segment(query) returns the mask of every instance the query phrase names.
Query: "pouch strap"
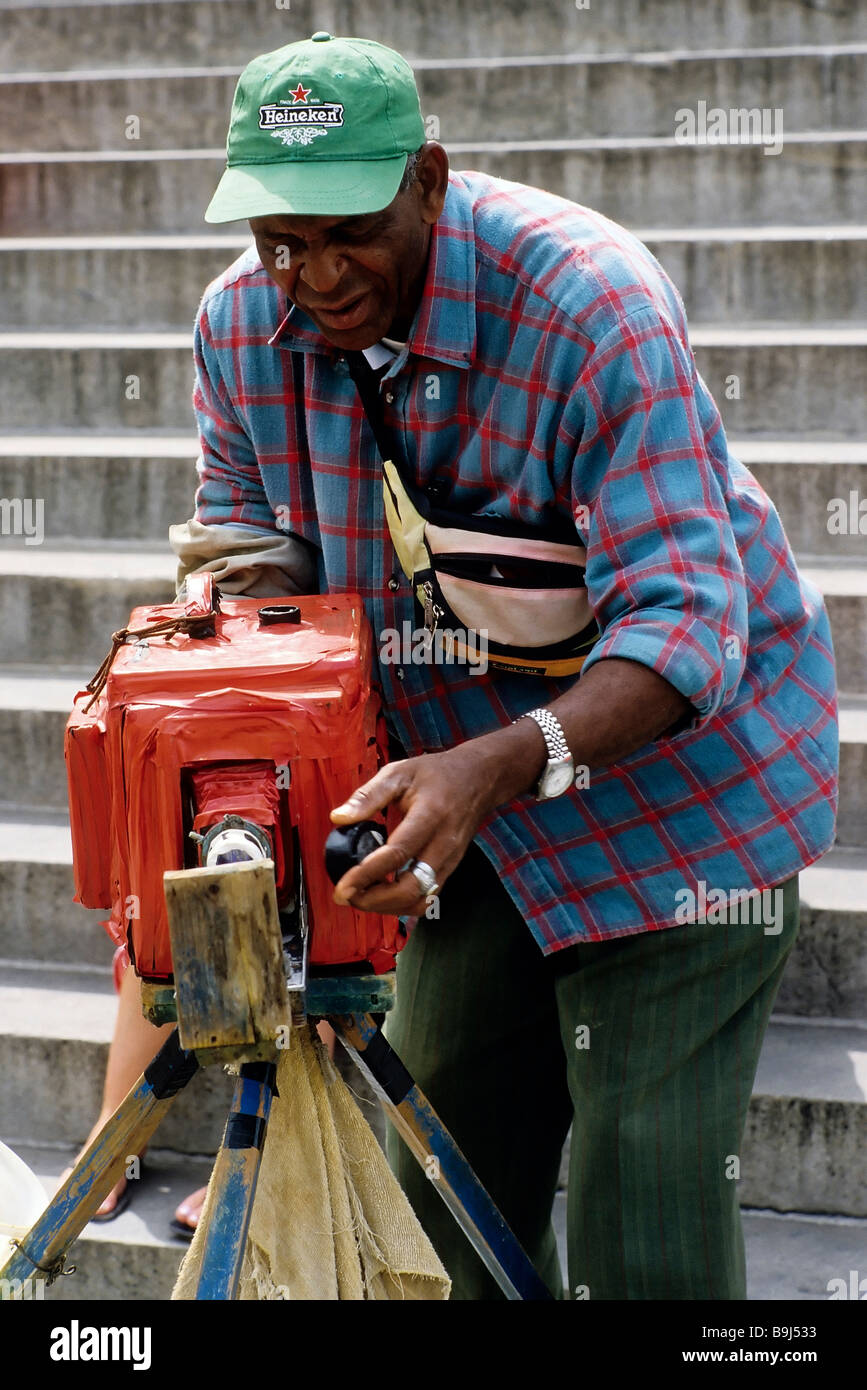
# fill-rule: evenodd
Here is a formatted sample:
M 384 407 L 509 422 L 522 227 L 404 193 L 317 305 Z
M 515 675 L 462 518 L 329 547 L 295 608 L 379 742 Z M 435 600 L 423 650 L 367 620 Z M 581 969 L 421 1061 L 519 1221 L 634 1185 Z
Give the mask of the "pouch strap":
M 406 464 L 396 436 L 386 423 L 379 391 L 379 383 L 385 367 L 378 371 L 373 369 L 361 351 L 347 351 L 346 358 L 350 375 L 357 388 L 364 412 L 375 438 L 383 469 L 383 486 L 385 494 L 392 494 L 392 508 L 385 504 L 385 517 L 396 553 L 402 558 L 405 551 L 405 541 L 400 531 L 400 519 L 393 493 L 394 489 L 387 476 L 386 464 L 390 464 L 404 489 L 411 505 L 422 519 L 422 526 L 429 514 L 429 505 L 421 489 L 409 479 Z M 407 577 L 412 583 L 413 573 L 407 571 Z M 401 559 L 402 566 L 406 571 L 406 561 Z

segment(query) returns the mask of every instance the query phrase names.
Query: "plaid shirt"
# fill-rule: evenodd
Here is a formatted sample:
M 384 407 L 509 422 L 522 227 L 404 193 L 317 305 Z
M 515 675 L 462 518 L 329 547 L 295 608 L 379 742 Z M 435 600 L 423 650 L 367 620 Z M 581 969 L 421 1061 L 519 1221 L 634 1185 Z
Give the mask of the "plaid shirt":
M 388 425 L 402 434 L 406 459 L 423 488 L 437 478 L 443 507 L 538 522 L 559 513 L 573 519 L 587 551 L 587 593 L 602 634 L 584 669 L 607 657 L 628 658 L 653 668 L 691 701 L 696 714 L 690 726 L 590 775 L 588 786 L 540 804 L 530 792 L 497 809 L 477 834 L 543 951 L 673 925 L 682 889 L 740 891 L 777 886 L 823 853 L 833 843 L 838 755 L 833 654 L 821 595 L 799 575 L 776 510 L 749 471 L 730 454 L 717 409 L 694 364 L 681 299 L 655 259 L 634 237 L 599 214 L 537 190 L 467 171 L 451 175 L 445 208 L 433 231 L 425 290 L 405 346 L 379 385 Z M 316 546 L 320 590 L 359 592 L 376 636 L 421 625 L 408 583 L 399 568 L 384 517 L 379 456 L 344 360 L 300 310 L 289 308 L 251 248 L 206 290 L 196 321 L 196 408 L 201 441 L 197 519 L 287 530 Z M 434 751 L 491 730 L 562 693 L 574 681 L 471 670 L 468 666 L 380 662 L 379 675 L 389 724 L 408 752 Z

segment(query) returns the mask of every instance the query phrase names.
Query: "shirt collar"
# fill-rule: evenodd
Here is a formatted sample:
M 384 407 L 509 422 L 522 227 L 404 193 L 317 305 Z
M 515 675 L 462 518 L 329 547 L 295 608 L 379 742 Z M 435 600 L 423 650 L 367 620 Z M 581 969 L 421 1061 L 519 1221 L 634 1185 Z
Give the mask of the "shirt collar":
M 432 228 L 427 272 L 420 302 L 406 341 L 408 352 L 468 369 L 473 359 L 476 339 L 475 296 L 475 248 L 471 198 L 467 190 L 450 175 L 443 212 Z M 339 350 L 323 336 L 303 310 L 292 304 L 268 343 L 272 346 L 298 351 L 315 351 L 334 354 Z

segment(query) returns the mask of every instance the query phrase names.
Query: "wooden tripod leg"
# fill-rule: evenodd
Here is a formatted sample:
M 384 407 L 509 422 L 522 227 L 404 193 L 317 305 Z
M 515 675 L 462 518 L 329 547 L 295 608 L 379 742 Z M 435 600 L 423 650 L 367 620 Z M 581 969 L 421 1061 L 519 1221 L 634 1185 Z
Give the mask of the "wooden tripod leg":
M 106 1123 L 44 1211 L 0 1271 L 0 1297 L 11 1281 L 45 1277 L 50 1285 L 62 1272 L 67 1252 L 122 1173 L 129 1155 L 138 1153 L 152 1135 L 178 1093 L 199 1069 L 195 1054 L 181 1049 L 176 1028 L 110 1119 Z
M 553 1300 L 550 1292 L 445 1126 L 368 1013 L 345 1016 L 329 1016 L 328 1020 L 345 1047 L 376 1090 L 385 1111 L 506 1297 L 512 1300 Z
M 241 1065 L 223 1140 L 212 1175 L 208 1200 L 209 1216 L 196 1295 L 196 1300 L 232 1300 L 236 1295 L 276 1078 L 276 1065 L 270 1062 L 255 1062 Z

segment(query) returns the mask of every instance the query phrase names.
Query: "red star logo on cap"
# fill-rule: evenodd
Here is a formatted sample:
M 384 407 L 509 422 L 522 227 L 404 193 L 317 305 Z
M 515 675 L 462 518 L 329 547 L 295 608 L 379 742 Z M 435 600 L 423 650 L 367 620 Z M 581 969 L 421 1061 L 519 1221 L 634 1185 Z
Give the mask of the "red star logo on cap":
M 295 90 L 288 92 L 293 98 L 293 103 L 295 103 L 306 100 L 312 89 L 305 89 L 299 80 L 299 83 Z

